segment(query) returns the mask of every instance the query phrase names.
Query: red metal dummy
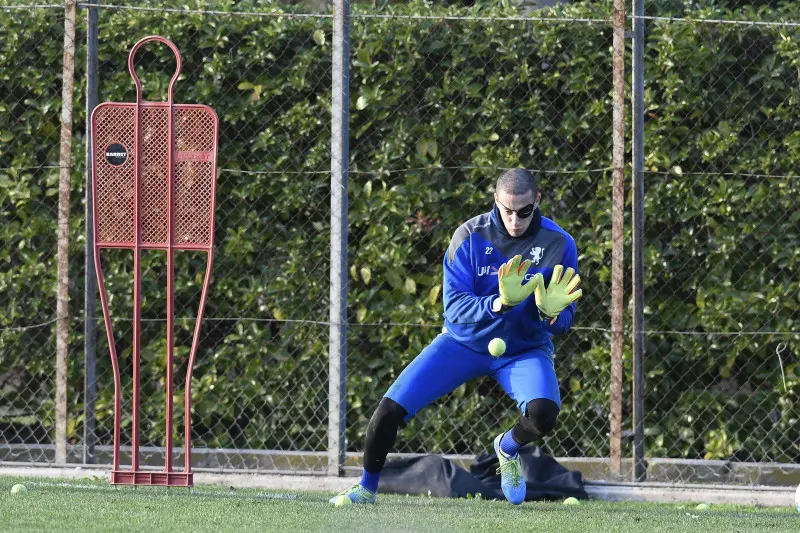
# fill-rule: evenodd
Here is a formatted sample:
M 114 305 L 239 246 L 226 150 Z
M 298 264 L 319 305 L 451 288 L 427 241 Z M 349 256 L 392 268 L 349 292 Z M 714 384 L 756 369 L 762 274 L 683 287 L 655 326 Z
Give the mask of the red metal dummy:
M 114 376 L 114 440 L 112 484 L 190 486 L 194 483 L 191 468 L 191 377 L 197 348 L 213 258 L 217 141 L 217 116 L 211 108 L 201 105 L 173 103 L 173 89 L 181 69 L 181 54 L 172 42 L 160 36 L 151 36 L 142 39 L 133 46 L 128 59 L 128 68 L 136 86 L 136 103 L 107 102 L 97 106 L 91 116 L 93 171 L 94 252 L 99 287 Z M 141 297 L 141 250 L 162 250 L 166 252 L 167 271 L 166 442 L 166 457 L 164 471 L 142 471 L 139 464 L 139 388 Z M 133 342 L 133 379 L 131 465 L 129 469 L 120 466 L 121 381 L 100 256 L 102 248 L 129 249 L 133 251 L 134 275 Z M 185 464 L 182 471 L 173 469 L 173 435 L 174 267 L 174 250 L 206 251 L 207 263 L 185 380 Z M 177 67 L 168 87 L 168 102 L 147 102 L 142 100 L 142 87 L 134 69 L 134 60 L 137 50 L 151 40 L 165 44 L 175 53 Z

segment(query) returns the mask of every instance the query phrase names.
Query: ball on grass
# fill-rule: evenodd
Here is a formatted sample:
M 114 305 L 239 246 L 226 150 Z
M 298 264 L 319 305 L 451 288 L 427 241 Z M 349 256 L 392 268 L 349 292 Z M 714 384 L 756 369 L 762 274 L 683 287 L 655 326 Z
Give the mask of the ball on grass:
M 22 484 L 16 484 L 12 486 L 11 491 L 10 491 L 12 495 L 19 494 L 23 494 L 27 492 L 27 488 Z
M 504 340 L 500 338 L 494 338 L 489 342 L 488 347 L 489 353 L 493 356 L 497 357 L 503 355 L 506 349 L 506 344 Z
M 800 512 L 800 485 L 798 485 L 795 496 L 795 506 L 797 511 Z
M 699 503 L 695 508 L 695 510 L 702 511 L 706 511 L 710 509 L 710 505 L 706 503 Z
M 563 502 L 564 505 L 580 505 L 580 501 L 577 498 L 573 497 L 567 497 Z

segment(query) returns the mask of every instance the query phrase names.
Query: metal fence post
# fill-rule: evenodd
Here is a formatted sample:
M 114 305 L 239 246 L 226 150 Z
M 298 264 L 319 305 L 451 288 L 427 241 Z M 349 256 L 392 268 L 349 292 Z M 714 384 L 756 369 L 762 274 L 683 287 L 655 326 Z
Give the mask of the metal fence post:
M 96 322 L 95 318 L 97 286 L 94 257 L 94 233 L 92 204 L 93 200 L 92 181 L 92 151 L 91 124 L 89 118 L 97 104 L 98 96 L 97 71 L 98 23 L 98 7 L 87 7 L 87 14 L 86 111 L 86 177 L 85 206 L 86 242 L 85 246 L 84 343 L 84 416 L 83 439 L 83 464 L 95 463 L 96 423 L 95 403 L 96 395 L 96 370 L 95 366 L 96 348 Z
M 634 21 L 633 26 L 632 103 L 632 175 L 633 183 L 632 224 L 633 228 L 632 251 L 633 275 L 633 421 L 634 431 L 633 462 L 633 481 L 644 481 L 646 477 L 646 466 L 644 458 L 644 404 L 645 394 L 644 371 L 644 279 L 644 169 L 644 107 L 643 103 L 644 93 L 644 0 L 633 0 Z
M 348 224 L 347 201 L 349 146 L 348 132 L 349 109 L 349 44 L 350 0 L 335 0 L 333 5 L 332 110 L 331 167 L 331 229 L 329 377 L 328 461 L 327 466 L 328 474 L 334 476 L 342 475 L 345 459 L 346 393 L 347 273 L 347 246 Z

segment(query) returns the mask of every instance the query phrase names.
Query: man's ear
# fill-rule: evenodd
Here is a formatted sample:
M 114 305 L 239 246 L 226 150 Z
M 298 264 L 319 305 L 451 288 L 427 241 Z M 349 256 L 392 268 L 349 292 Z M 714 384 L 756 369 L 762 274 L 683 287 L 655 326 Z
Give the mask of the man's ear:
M 541 192 L 537 192 L 536 200 L 535 204 L 536 202 L 537 208 L 539 204 L 540 204 L 541 200 Z

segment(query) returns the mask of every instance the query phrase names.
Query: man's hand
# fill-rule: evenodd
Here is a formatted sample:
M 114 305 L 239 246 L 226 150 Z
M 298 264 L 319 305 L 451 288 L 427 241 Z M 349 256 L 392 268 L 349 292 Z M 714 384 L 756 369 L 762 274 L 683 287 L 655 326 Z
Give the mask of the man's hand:
M 535 275 L 533 281 L 535 301 L 541 315 L 553 321 L 564 309 L 582 296 L 582 289 L 574 290 L 580 282 L 580 276 L 575 274 L 574 269 L 570 267 L 565 272 L 562 265 L 555 265 L 549 285 L 545 288 L 544 280 L 541 272 Z
M 500 300 L 503 306 L 512 307 L 521 303 L 529 296 L 533 293 L 535 284 L 533 279 L 523 286 L 523 282 L 526 274 L 531 264 L 530 260 L 521 261 L 521 255 L 516 255 L 509 261 L 500 266 L 498 273 L 498 280 L 500 296 Z

